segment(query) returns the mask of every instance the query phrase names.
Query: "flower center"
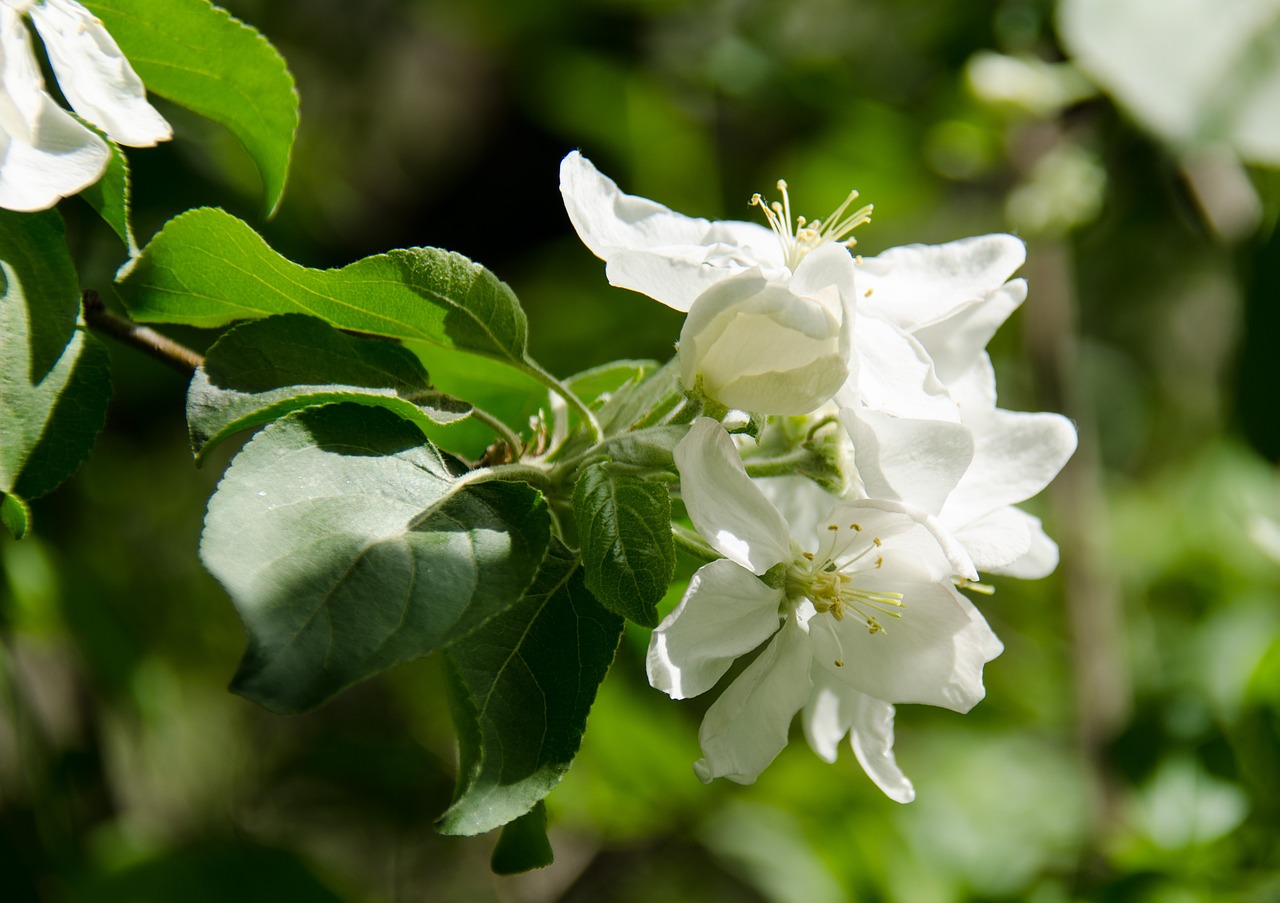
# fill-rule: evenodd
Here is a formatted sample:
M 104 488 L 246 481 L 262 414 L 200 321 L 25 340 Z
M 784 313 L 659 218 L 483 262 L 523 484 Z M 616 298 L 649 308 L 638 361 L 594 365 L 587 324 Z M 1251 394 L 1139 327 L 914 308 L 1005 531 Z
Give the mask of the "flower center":
M 873 205 L 865 205 L 850 214 L 845 213 L 859 195 L 857 191 L 851 191 L 844 201 L 825 219 L 808 221 L 804 216 L 796 217 L 794 230 L 787 186 L 785 180 L 779 180 L 776 185 L 782 196 L 782 201 L 765 202 L 759 192 L 753 195 L 749 204 L 761 208 L 771 228 L 781 244 L 786 265 L 793 271 L 807 253 L 828 242 L 838 242 L 851 249 L 857 241 L 850 234 L 857 227 L 870 221 Z
M 866 537 L 861 525 L 854 523 L 847 525 L 830 523 L 826 525 L 827 537 L 820 545 L 818 553 L 801 552 L 788 570 L 785 589 L 788 599 L 794 603 L 807 598 L 819 614 L 828 614 L 836 621 L 841 622 L 850 617 L 865 624 L 870 634 L 887 634 L 886 630 L 879 621 L 880 617 L 901 618 L 906 605 L 901 593 L 876 590 L 857 585 L 859 572 L 879 570 L 883 565 L 882 540 L 878 537 Z M 842 667 L 843 661 L 838 659 L 835 664 Z

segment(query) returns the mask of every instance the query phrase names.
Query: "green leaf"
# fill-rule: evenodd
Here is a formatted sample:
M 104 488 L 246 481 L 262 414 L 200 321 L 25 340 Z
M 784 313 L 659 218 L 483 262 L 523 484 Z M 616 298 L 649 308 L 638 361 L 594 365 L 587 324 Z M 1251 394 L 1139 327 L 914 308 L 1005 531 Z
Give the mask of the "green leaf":
M 340 269 L 320 270 L 302 267 L 278 255 L 248 225 L 219 209 L 205 208 L 188 211 L 167 223 L 122 276 L 116 289 L 135 320 L 220 328 L 234 321 L 285 313 L 306 313 L 341 329 L 456 348 L 520 365 L 526 356 L 527 320 L 512 290 L 485 268 L 455 253 L 429 248 L 397 250 L 361 260 Z
M 31 517 L 29 508 L 23 499 L 12 493 L 0 492 L 0 521 L 13 535 L 17 539 L 22 539 L 29 528 Z
M 615 390 L 599 410 L 598 417 L 607 434 L 619 433 L 668 421 L 678 410 L 686 399 L 680 383 L 680 370 L 677 357 L 638 381 L 628 383 Z
M 197 370 L 188 392 L 187 414 L 192 446 L 198 460 L 227 435 L 274 420 L 300 408 L 343 401 L 384 407 L 425 430 L 432 424 L 447 424 L 467 416 L 470 406 L 432 389 L 427 372 L 413 352 L 391 342 L 345 335 L 312 316 L 285 314 L 247 323 L 228 331 L 207 352 L 204 365 Z
M 439 829 L 446 834 L 479 834 L 526 814 L 556 786 L 578 751 L 591 704 L 615 654 L 624 621 L 603 608 L 585 588 L 576 556 L 555 541 L 534 582 L 516 605 L 447 649 L 445 657 L 451 679 L 451 696 L 460 744 L 459 778 L 453 805 L 440 819 Z
M 657 625 L 657 606 L 674 577 L 675 555 L 671 531 L 671 507 L 667 489 L 662 483 L 630 475 L 608 461 L 598 461 L 583 468 L 574 489 L 573 506 L 582 554 L 586 586 L 606 608 L 642 625 L 652 627 Z
M 202 560 L 229 593 L 249 633 L 249 646 L 231 689 L 276 711 L 295 712 L 312 708 L 353 683 L 464 636 L 516 602 L 532 579 L 550 541 L 549 514 L 540 494 L 524 483 L 494 482 L 458 487 L 450 465 L 413 425 L 382 408 L 341 403 L 299 411 L 267 426 L 237 455 L 210 502 L 201 545 Z
M 85 4 L 101 19 L 149 90 L 224 126 L 241 142 L 259 170 L 265 188 L 265 210 L 269 216 L 276 210 L 283 195 L 298 118 L 298 99 L 292 78 L 281 55 L 258 31 L 205 0 L 90 0 Z
M 130 175 L 127 160 L 119 146 L 104 135 L 100 135 L 110 148 L 111 153 L 107 168 L 102 178 L 80 192 L 80 196 L 93 207 L 124 244 L 130 257 L 136 256 L 138 250 L 130 223 Z
M 6 501 L 5 524 L 26 526 L 27 516 L 21 500 L 37 498 L 56 487 L 74 472 L 87 455 L 103 425 L 111 391 L 107 353 L 103 347 L 75 325 L 79 298 L 78 281 L 63 238 L 61 221 L 56 213 L 21 214 L 0 210 L 0 464 L 0 492 L 13 494 L 15 501 Z
M 516 874 L 548 866 L 554 861 L 554 855 L 546 833 L 547 816 L 544 803 L 539 801 L 531 811 L 504 826 L 491 858 L 491 868 L 494 873 L 502 875 Z
M 658 368 L 658 362 L 647 360 L 618 360 L 583 371 L 565 380 L 565 385 L 589 405 L 598 401 L 606 401 L 611 394 L 627 384 L 639 383 Z
M 616 462 L 642 468 L 674 470 L 673 451 L 675 446 L 689 432 L 686 425 L 661 425 L 644 428 L 614 436 L 601 445 L 601 452 Z

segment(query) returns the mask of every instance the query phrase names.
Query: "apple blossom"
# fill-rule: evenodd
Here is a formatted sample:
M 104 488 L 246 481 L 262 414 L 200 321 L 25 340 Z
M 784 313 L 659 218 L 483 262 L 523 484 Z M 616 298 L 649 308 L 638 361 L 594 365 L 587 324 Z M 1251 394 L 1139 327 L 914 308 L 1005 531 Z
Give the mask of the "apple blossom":
M 685 505 L 697 529 L 724 558 L 702 567 L 694 576 L 680 604 L 654 631 L 647 660 L 650 683 L 677 699 L 705 693 L 727 673 L 734 660 L 765 644 L 760 653 L 709 708 L 699 733 L 703 756 L 694 766 L 702 781 L 720 777 L 751 783 L 784 747 L 791 718 L 805 707 L 811 745 L 828 759 L 839 736 L 851 730 L 856 753 L 874 779 L 895 799 L 910 799 L 909 785 L 893 765 L 885 704 L 915 702 L 966 711 L 983 697 L 982 666 L 1001 652 L 1001 645 L 975 608 L 956 590 L 954 579 L 977 577 L 966 555 L 924 514 L 900 503 L 865 499 L 837 503 L 820 524 L 817 541 L 805 547 L 745 471 L 732 440 L 717 423 L 703 417 L 674 451 Z
M 45 90 L 23 17 L 27 14 L 39 32 L 60 88 L 74 110 L 117 142 L 132 146 L 150 146 L 171 136 L 170 126 L 146 100 L 144 86 L 106 29 L 84 6 L 74 0 L 0 0 L 0 207 L 23 211 L 42 210 L 94 183 L 103 174 L 111 152 L 100 137 L 59 107 Z

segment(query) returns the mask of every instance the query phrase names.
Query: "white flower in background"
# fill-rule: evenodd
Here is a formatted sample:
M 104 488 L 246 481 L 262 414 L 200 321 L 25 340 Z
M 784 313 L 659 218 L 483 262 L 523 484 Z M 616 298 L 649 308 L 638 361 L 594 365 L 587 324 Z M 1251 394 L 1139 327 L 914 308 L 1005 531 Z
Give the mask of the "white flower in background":
M 0 207 L 23 211 L 43 210 L 101 178 L 109 159 L 110 151 L 102 139 L 58 106 L 46 91 L 23 17 L 29 16 L 41 38 L 62 92 L 78 115 L 102 129 L 113 141 L 132 146 L 150 146 L 171 136 L 170 126 L 146 100 L 144 86 L 100 21 L 76 0 L 0 0 Z
M 832 759 L 837 741 L 848 731 L 856 754 L 870 776 L 894 799 L 911 799 L 911 789 L 892 759 L 892 703 L 927 703 L 965 712 L 983 697 L 982 667 L 1001 651 L 1001 645 L 975 608 L 955 589 L 954 578 L 977 578 L 970 561 L 925 515 L 895 501 L 859 500 L 839 503 L 824 517 L 814 543 L 796 542 L 785 521 L 744 470 L 732 440 L 714 420 L 699 419 L 674 451 L 685 505 L 698 531 L 725 557 L 698 570 L 678 608 L 654 631 L 647 660 L 650 683 L 677 699 L 709 691 L 739 657 L 768 644 L 709 708 L 699 735 L 703 756 L 694 766 L 702 781 L 721 777 L 751 783 L 785 746 L 790 721 L 803 708 L 810 742 L 819 754 Z

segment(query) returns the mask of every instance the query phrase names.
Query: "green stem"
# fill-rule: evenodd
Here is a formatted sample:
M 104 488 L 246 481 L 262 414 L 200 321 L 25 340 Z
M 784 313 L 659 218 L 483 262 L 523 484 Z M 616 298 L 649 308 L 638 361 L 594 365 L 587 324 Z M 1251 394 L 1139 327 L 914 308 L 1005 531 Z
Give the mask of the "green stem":
M 744 459 L 744 465 L 749 476 L 756 477 L 789 476 L 795 475 L 800 465 L 814 462 L 814 455 L 806 449 L 800 448 L 781 456 L 758 460 Z
M 576 411 L 586 424 L 590 432 L 593 445 L 603 441 L 604 433 L 594 414 L 580 398 L 559 380 L 531 359 L 526 358 L 521 363 L 522 369 L 561 397 L 568 405 Z
M 492 429 L 511 449 L 518 457 L 522 448 L 521 438 L 503 422 L 492 414 L 478 407 L 472 406 L 471 416 Z
M 716 561 L 723 557 L 720 553 L 716 552 L 698 533 L 678 523 L 672 523 L 671 527 L 674 544 L 693 556 L 708 562 Z

